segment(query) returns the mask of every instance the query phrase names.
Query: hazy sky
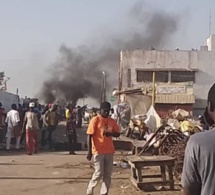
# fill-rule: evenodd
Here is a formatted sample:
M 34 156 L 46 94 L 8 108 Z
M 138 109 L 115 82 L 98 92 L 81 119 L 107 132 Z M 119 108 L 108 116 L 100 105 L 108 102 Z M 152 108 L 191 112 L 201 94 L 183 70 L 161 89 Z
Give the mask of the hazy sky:
M 21 96 L 27 95 L 34 96 L 39 90 L 45 77 L 48 66 L 54 62 L 58 55 L 59 48 L 63 43 L 70 47 L 76 47 L 92 40 L 96 40 L 96 36 L 106 31 L 111 32 L 120 32 L 120 26 L 129 25 L 125 17 L 128 13 L 129 8 L 134 4 L 135 0 L 42 0 L 0 0 L 0 71 L 5 71 L 5 74 L 11 79 L 8 83 L 8 91 L 15 93 L 17 87 Z M 175 48 L 185 49 L 198 48 L 208 36 L 209 32 L 209 11 L 211 8 L 212 18 L 212 32 L 215 32 L 215 1 L 213 0 L 157 0 L 145 0 L 152 7 L 168 11 L 172 13 L 176 12 L 182 17 L 181 26 L 174 43 Z

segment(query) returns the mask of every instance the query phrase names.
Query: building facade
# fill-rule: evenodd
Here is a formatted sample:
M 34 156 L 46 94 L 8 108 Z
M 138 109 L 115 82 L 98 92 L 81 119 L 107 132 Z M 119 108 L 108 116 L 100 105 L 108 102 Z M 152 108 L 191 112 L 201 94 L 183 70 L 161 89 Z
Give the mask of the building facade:
M 195 103 L 192 107 L 198 112 L 202 112 L 202 110 L 206 105 L 207 94 L 209 89 L 215 81 L 215 35 L 211 35 L 206 41 L 205 45 L 200 47 L 200 50 L 196 50 L 192 49 L 191 51 L 183 50 L 178 49 L 173 51 L 159 50 L 141 50 L 125 51 L 121 51 L 120 55 L 119 78 L 119 90 L 141 87 L 145 86 L 152 83 L 153 72 L 155 72 L 155 83 L 165 83 L 173 86 L 179 83 L 193 83 L 193 94 L 195 97 Z M 186 85 L 180 93 L 180 95 L 192 96 L 187 93 Z M 165 93 L 165 96 L 169 95 L 173 95 L 173 93 Z M 158 100 L 159 98 L 157 95 L 156 103 L 159 104 Z M 191 102 L 194 100 L 190 100 L 190 104 L 194 104 Z

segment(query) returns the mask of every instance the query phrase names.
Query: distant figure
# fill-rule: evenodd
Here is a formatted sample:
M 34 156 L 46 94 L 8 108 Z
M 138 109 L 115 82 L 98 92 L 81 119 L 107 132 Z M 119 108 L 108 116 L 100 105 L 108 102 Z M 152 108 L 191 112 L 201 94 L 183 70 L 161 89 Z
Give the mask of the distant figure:
M 29 103 L 24 103 L 22 106 L 22 115 L 23 119 L 22 117 L 20 125 L 23 126 L 23 122 L 25 114 L 29 109 Z M 25 129 L 22 131 L 20 143 L 22 145 L 24 140 L 26 136 L 26 130 Z M 22 147 L 24 147 L 23 145 Z
M 47 124 L 45 120 L 46 120 L 45 115 L 45 113 L 49 110 L 49 106 L 47 105 L 45 105 L 44 110 L 43 108 L 41 118 L 42 122 L 42 126 L 41 141 L 41 149 L 44 149 L 45 145 L 46 134 L 48 133 L 47 128 Z
M 38 151 L 38 137 L 39 125 L 37 116 L 35 112 L 34 113 L 35 103 L 33 102 L 29 104 L 29 111 L 25 113 L 23 125 L 23 131 L 25 128 L 26 134 L 26 141 L 27 153 L 28 155 L 32 155 L 33 153 L 37 153 Z
M 82 127 L 82 117 L 83 113 L 82 115 L 83 111 L 83 107 L 82 109 L 79 105 L 77 108 L 77 127 L 80 128 Z
M 6 150 L 8 151 L 10 150 L 11 138 L 15 137 L 16 139 L 16 149 L 19 150 L 20 148 L 20 139 L 21 133 L 20 118 L 18 110 L 17 112 L 17 108 L 16 104 L 12 104 L 11 106 L 11 110 L 7 113 L 7 116 L 5 122 L 7 125 L 6 142 Z
M 45 147 L 47 140 L 49 144 L 49 149 L 52 150 L 53 148 L 53 133 L 55 130 L 58 124 L 58 118 L 57 109 L 57 105 L 53 104 L 51 108 L 47 111 L 46 112 L 44 118 L 44 124 L 45 124 L 48 135 L 47 139 L 46 137 L 45 139 L 43 145 L 42 143 L 42 148 Z
M 73 106 L 69 104 L 67 107 L 66 114 L 66 133 L 68 138 L 69 144 L 69 154 L 73 154 L 73 155 L 77 154 L 75 152 L 75 147 L 77 142 L 76 125 L 76 114 Z
M 92 112 L 91 117 L 92 118 L 96 116 L 97 116 L 97 112 L 95 108 L 92 108 Z

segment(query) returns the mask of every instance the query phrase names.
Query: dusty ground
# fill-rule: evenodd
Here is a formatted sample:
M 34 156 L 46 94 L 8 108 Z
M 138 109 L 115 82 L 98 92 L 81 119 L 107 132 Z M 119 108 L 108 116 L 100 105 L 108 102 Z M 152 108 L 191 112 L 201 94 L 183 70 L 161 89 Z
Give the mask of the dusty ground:
M 93 172 L 92 163 L 85 161 L 86 152 L 76 152 L 79 154 L 75 156 L 71 156 L 66 152 L 44 152 L 31 156 L 27 156 L 24 151 L 22 152 L 13 152 L 7 153 L 0 150 L 0 190 L 0 194 L 15 195 L 37 195 L 41 194 L 48 195 L 85 195 L 86 193 L 87 184 Z M 131 184 L 129 179 L 130 175 L 130 169 L 123 169 L 119 167 L 114 167 L 112 185 L 109 195 L 119 195 L 123 194 L 132 195 L 139 195 L 143 194 L 150 195 L 170 195 L 172 194 L 177 195 L 181 194 L 180 189 L 176 186 L 177 190 L 173 192 L 169 191 L 147 192 L 137 191 Z M 85 139 L 82 131 L 79 134 L 79 138 L 83 143 Z M 122 154 L 116 154 L 115 160 L 121 159 Z M 99 185 L 95 191 L 95 195 L 99 195 Z M 148 172 L 155 173 L 157 169 L 149 169 Z

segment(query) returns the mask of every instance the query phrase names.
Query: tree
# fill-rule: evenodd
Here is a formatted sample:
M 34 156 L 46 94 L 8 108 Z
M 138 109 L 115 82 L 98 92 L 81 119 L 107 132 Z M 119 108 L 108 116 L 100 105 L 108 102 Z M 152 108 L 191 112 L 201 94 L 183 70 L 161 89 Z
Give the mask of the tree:
M 4 84 L 6 83 L 4 83 L 5 79 L 5 73 L 4 72 L 0 72 L 0 90 L 3 90 L 5 86 Z

